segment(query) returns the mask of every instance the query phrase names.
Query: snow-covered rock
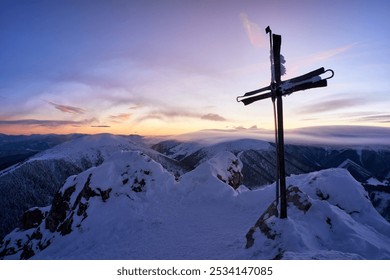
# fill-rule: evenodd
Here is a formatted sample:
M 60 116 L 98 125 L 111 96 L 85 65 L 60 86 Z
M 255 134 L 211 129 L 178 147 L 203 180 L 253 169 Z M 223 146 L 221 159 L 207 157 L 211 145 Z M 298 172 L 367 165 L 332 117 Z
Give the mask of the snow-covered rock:
M 250 249 L 253 258 L 290 259 L 390 259 L 390 246 L 388 242 L 390 235 L 390 225 L 373 207 L 363 187 L 344 169 L 330 169 L 309 174 L 289 177 L 287 182 L 291 185 L 288 189 L 288 219 L 280 219 L 276 217 L 275 202 L 272 203 L 247 234 L 247 243 L 246 247 Z
M 205 174 L 211 174 L 216 177 L 224 183 L 228 183 L 231 187 L 235 189 L 239 188 L 243 181 L 243 176 L 241 172 L 243 165 L 241 161 L 233 154 L 229 152 L 221 152 L 211 159 L 205 163 L 209 168 L 209 172 L 205 172 Z

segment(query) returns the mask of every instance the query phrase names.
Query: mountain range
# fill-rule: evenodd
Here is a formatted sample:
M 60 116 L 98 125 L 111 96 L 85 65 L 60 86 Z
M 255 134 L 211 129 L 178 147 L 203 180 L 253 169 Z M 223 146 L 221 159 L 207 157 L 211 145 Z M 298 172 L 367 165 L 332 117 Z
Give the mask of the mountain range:
M 0 170 L 1 170 L 20 162 L 38 153 L 51 148 L 57 145 L 70 140 L 83 136 L 82 134 L 56 135 L 57 134 L 39 135 L 6 135 L 0 133 Z
M 289 175 L 291 201 L 289 207 L 292 215 L 287 224 L 277 220 L 274 209 L 275 149 L 273 143 L 255 139 L 216 139 L 209 141 L 157 140 L 134 135 L 128 136 L 102 134 L 98 135 L 77 135 L 65 142 L 47 149 L 14 165 L 0 171 L 0 187 L 3 195 L 0 201 L 2 238 L 0 256 L 7 258 L 69 259 L 88 258 L 162 259 L 167 258 L 191 259 L 236 258 L 389 258 L 390 249 L 374 250 L 379 241 L 387 243 L 390 236 L 387 222 L 390 205 L 389 191 L 390 149 L 384 148 L 299 145 L 286 144 L 286 170 Z M 290 231 L 295 227 L 310 231 L 309 221 L 299 221 L 307 213 L 312 213 L 309 220 L 323 228 L 317 241 L 307 232 L 310 243 L 297 250 L 282 234 L 284 227 Z M 339 247 L 336 241 L 344 235 L 355 234 L 356 240 L 370 248 L 369 252 L 358 251 L 352 243 Z M 260 253 L 258 244 L 270 244 L 274 245 Z M 294 205 L 298 196 L 300 201 L 310 201 L 306 206 Z M 267 223 L 258 218 L 262 212 L 267 213 Z M 341 224 L 349 229 L 343 233 L 336 229 Z M 120 244 L 128 246 L 134 250 L 119 249 Z M 262 228 L 265 223 L 269 229 L 264 233 Z M 354 207 L 349 207 L 350 200 L 354 201 Z M 326 208 L 327 216 L 320 210 Z M 366 238 L 362 232 L 366 232 L 370 238 Z M 319 186 L 315 181 L 324 181 Z

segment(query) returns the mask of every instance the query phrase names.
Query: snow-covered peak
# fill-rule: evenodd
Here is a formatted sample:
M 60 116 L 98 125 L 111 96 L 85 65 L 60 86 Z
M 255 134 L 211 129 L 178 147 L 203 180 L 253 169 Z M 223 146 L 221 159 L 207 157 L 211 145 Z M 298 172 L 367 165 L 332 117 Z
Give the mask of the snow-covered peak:
M 355 218 L 360 221 L 365 220 L 365 223 L 369 223 L 375 220 L 383 224 L 384 220 L 375 209 L 369 199 L 367 192 L 360 183 L 355 180 L 347 170 L 338 168 L 333 169 L 329 169 L 304 175 L 291 176 L 289 180 L 289 184 L 299 186 L 301 190 L 311 197 L 317 199 L 324 200 L 350 214 L 352 218 Z M 390 231 L 388 233 L 390 236 Z
M 38 154 L 30 159 L 30 161 L 39 160 L 57 159 L 62 158 L 70 160 L 78 160 L 82 157 L 96 157 L 98 152 L 102 157 L 107 157 L 111 154 L 119 150 L 132 150 L 141 148 L 146 146 L 137 138 L 117 135 L 107 134 L 98 134 L 94 135 L 87 135 L 74 140 L 63 143 L 51 149 Z
M 242 183 L 243 176 L 241 172 L 242 164 L 240 160 L 233 154 L 229 152 L 221 152 L 214 157 L 198 166 L 193 170 L 183 175 L 179 181 L 182 188 L 191 192 L 194 191 L 201 197 L 205 196 L 209 198 L 221 195 L 231 195 L 235 193 L 233 190 L 239 188 Z M 231 187 L 227 187 L 228 184 Z

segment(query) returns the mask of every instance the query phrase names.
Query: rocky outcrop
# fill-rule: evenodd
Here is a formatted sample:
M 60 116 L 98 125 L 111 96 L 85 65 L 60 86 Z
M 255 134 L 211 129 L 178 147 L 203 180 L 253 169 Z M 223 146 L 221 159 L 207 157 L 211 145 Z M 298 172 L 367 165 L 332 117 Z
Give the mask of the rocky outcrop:
M 62 235 L 70 234 L 75 228 L 79 227 L 84 219 L 88 217 L 89 200 L 94 197 L 99 197 L 103 203 L 110 197 L 111 188 L 104 189 L 98 188 L 91 188 L 90 184 L 92 172 L 87 177 L 81 189 L 80 188 L 80 183 L 74 182 L 77 177 L 73 176 L 69 178 L 62 189 L 56 193 L 49 211 L 43 211 L 39 208 L 34 208 L 25 212 L 23 216 L 23 223 L 21 228 L 15 230 L 16 234 L 11 234 L 9 238 L 6 236 L 0 245 L 0 258 L 10 255 L 20 254 L 20 259 L 28 259 L 34 256 L 36 251 L 42 250 L 49 246 L 56 232 Z M 76 189 L 80 190 L 76 193 Z
M 243 175 L 241 171 L 241 166 L 238 159 L 234 159 L 228 161 L 229 166 L 227 168 L 224 173 L 225 176 L 221 175 L 222 174 L 217 174 L 217 178 L 221 180 L 223 182 L 228 184 L 234 189 L 238 189 L 241 184 L 242 186 L 243 182 Z
M 274 219 L 279 216 L 276 201 L 273 201 L 270 205 L 260 217 L 252 228 L 248 232 L 246 235 L 246 249 L 252 247 L 255 241 L 254 234 L 258 231 L 262 233 L 267 239 L 274 240 L 278 236 L 278 232 L 274 228 L 275 224 Z M 290 209 L 294 207 L 305 214 L 309 209 L 312 205 L 307 195 L 302 192 L 298 187 L 294 186 L 290 186 L 287 190 L 287 202 Z
M 21 229 L 26 230 L 37 227 L 47 215 L 47 211 L 44 211 L 42 210 L 43 208 L 34 207 L 28 210 L 23 214 L 22 221 Z
M 212 174 L 216 177 L 221 181 L 231 186 L 235 190 L 239 188 L 243 183 L 243 178 L 242 169 L 243 165 L 241 161 L 233 154 L 225 151 L 217 154 L 217 155 L 208 161 L 212 171 Z

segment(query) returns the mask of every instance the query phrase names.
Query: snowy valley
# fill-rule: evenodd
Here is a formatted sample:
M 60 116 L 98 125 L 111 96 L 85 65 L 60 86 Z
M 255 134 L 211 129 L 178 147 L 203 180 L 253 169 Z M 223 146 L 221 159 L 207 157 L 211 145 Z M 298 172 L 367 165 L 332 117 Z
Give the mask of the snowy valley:
M 5 196 L 0 204 L 4 240 L 0 243 L 0 258 L 9 259 L 390 259 L 390 225 L 386 219 L 390 204 L 389 193 L 390 149 L 286 145 L 286 163 L 288 191 L 288 219 L 282 220 L 276 217 L 274 174 L 275 151 L 272 143 L 255 139 L 223 139 L 207 142 L 188 142 L 176 140 L 158 141 L 137 136 L 123 136 L 103 134 L 77 138 L 41 152 L 21 163 L 0 171 L 0 187 Z M 36 174 L 44 183 L 31 182 L 31 174 Z M 11 213 L 12 205 L 16 210 Z

